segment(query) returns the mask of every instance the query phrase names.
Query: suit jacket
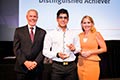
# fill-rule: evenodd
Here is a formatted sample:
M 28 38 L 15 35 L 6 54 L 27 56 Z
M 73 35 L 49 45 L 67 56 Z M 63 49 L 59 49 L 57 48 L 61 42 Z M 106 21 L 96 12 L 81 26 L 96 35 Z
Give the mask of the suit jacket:
M 42 54 L 44 39 L 46 32 L 46 31 L 38 27 L 36 27 L 36 31 L 34 37 L 34 42 L 33 44 L 30 38 L 29 30 L 28 29 L 28 25 L 22 27 L 16 28 L 14 36 L 14 40 L 13 45 L 14 53 L 16 56 L 16 58 L 15 71 L 25 73 L 29 72 L 27 71 L 29 70 L 25 67 L 24 63 L 26 60 L 35 61 L 36 61 L 38 65 L 37 66 L 36 68 L 31 71 L 39 72 L 41 71 L 43 59 L 44 57 Z

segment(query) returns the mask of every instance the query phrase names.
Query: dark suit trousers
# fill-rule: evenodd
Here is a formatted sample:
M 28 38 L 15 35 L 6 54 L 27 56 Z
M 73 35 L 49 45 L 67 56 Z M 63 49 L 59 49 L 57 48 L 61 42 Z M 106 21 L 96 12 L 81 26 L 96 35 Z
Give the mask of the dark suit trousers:
M 60 80 L 77 80 L 77 66 L 75 62 L 73 62 L 68 65 L 64 65 L 57 63 L 53 61 L 52 67 L 51 80 L 57 80 L 55 79 Z
M 26 73 L 19 73 L 15 74 L 17 75 L 17 80 L 42 80 L 42 73 L 29 72 L 28 73 L 24 74 Z

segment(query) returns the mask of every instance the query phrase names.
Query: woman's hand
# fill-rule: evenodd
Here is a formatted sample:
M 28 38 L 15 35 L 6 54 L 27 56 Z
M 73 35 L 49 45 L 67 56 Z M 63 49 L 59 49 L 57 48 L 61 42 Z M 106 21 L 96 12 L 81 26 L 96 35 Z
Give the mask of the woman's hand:
M 81 51 L 81 56 L 86 57 L 90 56 L 92 53 L 91 51 Z

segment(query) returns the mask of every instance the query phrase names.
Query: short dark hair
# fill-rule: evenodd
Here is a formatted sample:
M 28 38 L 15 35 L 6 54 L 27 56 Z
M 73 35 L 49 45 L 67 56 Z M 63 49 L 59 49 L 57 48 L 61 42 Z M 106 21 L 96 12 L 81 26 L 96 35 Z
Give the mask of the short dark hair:
M 68 19 L 69 18 L 69 14 L 67 10 L 62 8 L 63 9 L 58 10 L 57 15 L 57 19 L 61 13 L 63 14 L 67 14 Z

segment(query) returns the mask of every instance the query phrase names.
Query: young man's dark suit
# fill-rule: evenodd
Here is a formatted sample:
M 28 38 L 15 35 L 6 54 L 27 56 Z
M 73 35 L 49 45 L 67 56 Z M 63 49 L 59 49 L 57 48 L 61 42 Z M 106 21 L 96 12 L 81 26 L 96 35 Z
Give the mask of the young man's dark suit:
M 34 74 L 41 72 L 42 70 L 43 54 L 42 56 L 43 43 L 46 32 L 46 31 L 38 27 L 36 27 L 36 29 L 34 37 L 34 41 L 33 44 L 30 38 L 29 30 L 28 29 L 28 25 L 22 27 L 16 28 L 14 38 L 14 42 L 13 46 L 14 48 L 14 52 L 16 56 L 16 58 L 15 71 L 22 73 L 25 75 L 25 73 L 32 72 L 36 73 Z M 37 67 L 31 71 L 30 71 L 25 67 L 24 62 L 27 60 L 32 61 L 36 61 L 37 63 Z

